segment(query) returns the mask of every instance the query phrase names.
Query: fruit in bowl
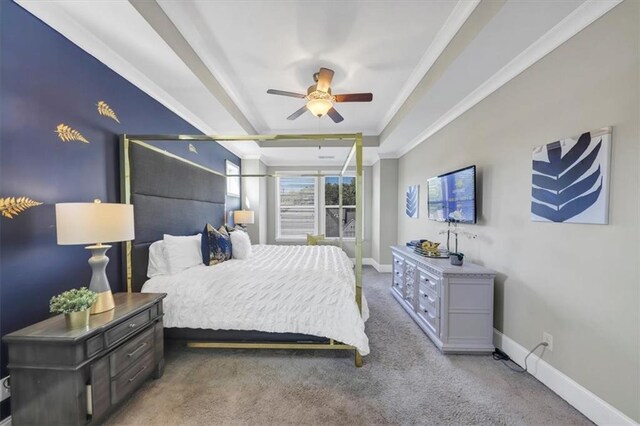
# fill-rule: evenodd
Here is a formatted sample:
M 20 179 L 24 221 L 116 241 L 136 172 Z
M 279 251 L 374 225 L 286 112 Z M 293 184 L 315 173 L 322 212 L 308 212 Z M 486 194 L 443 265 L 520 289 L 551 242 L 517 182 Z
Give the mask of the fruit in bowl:
M 422 249 L 426 252 L 436 255 L 438 254 L 438 246 L 441 244 L 438 242 L 432 242 L 427 240 L 422 243 Z

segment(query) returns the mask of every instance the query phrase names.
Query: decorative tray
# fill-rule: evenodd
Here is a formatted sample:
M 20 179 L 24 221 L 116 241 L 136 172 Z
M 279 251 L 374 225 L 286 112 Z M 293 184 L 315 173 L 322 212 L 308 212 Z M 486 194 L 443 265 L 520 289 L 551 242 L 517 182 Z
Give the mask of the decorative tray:
M 436 253 L 432 252 L 428 252 L 424 250 L 419 247 L 415 247 L 414 250 L 415 253 L 421 256 L 431 258 L 449 258 L 449 253 L 446 251 L 440 251 Z

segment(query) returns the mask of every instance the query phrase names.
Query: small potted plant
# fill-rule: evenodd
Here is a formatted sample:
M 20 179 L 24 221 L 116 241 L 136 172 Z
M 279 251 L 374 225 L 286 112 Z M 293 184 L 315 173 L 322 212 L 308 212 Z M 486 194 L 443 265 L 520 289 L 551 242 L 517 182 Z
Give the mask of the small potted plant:
M 65 315 L 67 327 L 71 329 L 88 327 L 89 323 L 90 308 L 97 299 L 97 294 L 84 287 L 77 289 L 71 289 L 53 297 L 50 302 L 50 313 L 61 313 Z

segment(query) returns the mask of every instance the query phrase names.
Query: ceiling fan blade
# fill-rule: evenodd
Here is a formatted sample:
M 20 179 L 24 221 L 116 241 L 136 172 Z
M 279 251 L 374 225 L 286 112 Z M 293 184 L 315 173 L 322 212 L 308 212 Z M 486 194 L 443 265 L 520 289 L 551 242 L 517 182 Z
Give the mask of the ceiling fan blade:
M 268 89 L 266 93 L 271 94 L 285 96 L 299 98 L 304 99 L 306 96 L 303 94 L 296 93 L 292 92 L 279 90 L 273 89 Z
M 343 121 L 344 119 L 337 111 L 336 109 L 332 107 L 327 113 L 327 114 L 335 123 L 339 123 Z
M 320 68 L 318 75 L 317 90 L 326 92 L 329 90 L 334 73 L 334 71 L 330 69 L 326 68 Z
M 287 116 L 287 120 L 294 120 L 300 116 L 307 111 L 307 109 L 306 105 L 304 106 L 292 114 L 288 117 Z
M 373 98 L 373 93 L 354 93 L 352 94 L 341 94 L 335 95 L 335 102 L 371 102 Z

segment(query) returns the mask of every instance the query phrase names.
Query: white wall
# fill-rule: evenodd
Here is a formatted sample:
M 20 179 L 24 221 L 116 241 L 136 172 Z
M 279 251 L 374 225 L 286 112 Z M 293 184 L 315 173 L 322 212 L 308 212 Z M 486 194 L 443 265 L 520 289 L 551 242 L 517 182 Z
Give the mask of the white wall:
M 389 247 L 396 244 L 397 236 L 397 229 L 398 207 L 397 209 L 398 202 L 404 203 L 404 200 L 399 198 L 398 191 L 398 167 L 399 163 L 397 159 L 380 159 L 372 168 L 373 203 L 372 208 L 372 257 L 375 262 L 383 268 L 391 266 L 391 255 Z
M 541 340 L 544 330 L 554 337 L 553 352 L 545 351 L 543 359 L 636 421 L 640 421 L 640 282 L 639 133 L 639 1 L 627 0 L 459 118 L 400 159 L 398 193 L 398 242 L 422 237 L 436 239 L 443 225 L 426 219 L 426 178 L 472 164 L 478 167 L 479 224 L 471 227 L 479 236 L 475 241 L 461 241 L 461 248 L 469 259 L 498 271 L 495 300 L 495 327 L 524 347 L 531 348 Z M 613 126 L 609 225 L 563 224 L 532 222 L 530 218 L 531 156 L 534 147 L 605 126 Z M 405 187 L 420 183 L 421 212 L 418 220 L 408 219 L 402 212 Z

